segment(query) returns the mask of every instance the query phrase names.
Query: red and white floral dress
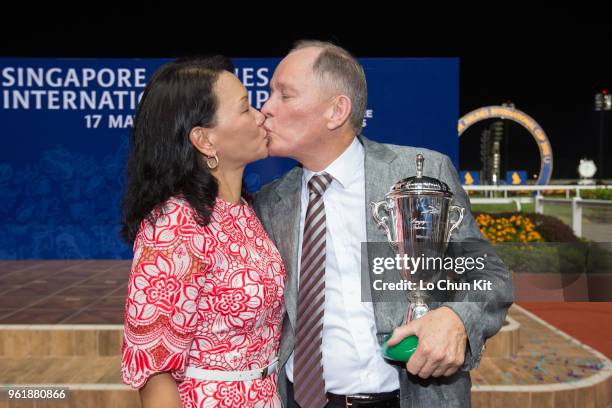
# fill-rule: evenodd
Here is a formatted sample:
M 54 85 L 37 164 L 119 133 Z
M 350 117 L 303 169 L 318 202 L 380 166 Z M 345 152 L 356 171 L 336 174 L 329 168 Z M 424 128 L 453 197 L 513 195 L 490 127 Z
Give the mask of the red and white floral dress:
M 184 377 L 187 365 L 209 370 L 242 371 L 266 367 L 277 355 L 283 314 L 284 266 L 278 251 L 266 233 L 252 208 L 247 204 L 232 204 L 217 198 L 209 225 L 200 227 L 194 219 L 194 212 L 184 199 L 172 198 L 165 203 L 154 224 L 143 220 L 134 244 L 134 258 L 129 279 L 122 349 L 122 381 L 134 388 L 141 388 L 153 374 L 169 371 L 177 383 L 183 407 L 281 407 L 276 387 L 277 374 L 256 380 L 231 382 L 207 381 Z

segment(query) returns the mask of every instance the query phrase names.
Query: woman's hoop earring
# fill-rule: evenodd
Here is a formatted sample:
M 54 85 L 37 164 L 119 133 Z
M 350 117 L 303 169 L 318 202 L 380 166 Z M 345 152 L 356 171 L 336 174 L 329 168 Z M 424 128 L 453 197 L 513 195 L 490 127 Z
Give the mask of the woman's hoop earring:
M 213 154 L 215 155 L 211 157 L 207 157 L 206 161 L 207 165 L 210 169 L 214 169 L 218 167 L 219 161 L 217 154 Z

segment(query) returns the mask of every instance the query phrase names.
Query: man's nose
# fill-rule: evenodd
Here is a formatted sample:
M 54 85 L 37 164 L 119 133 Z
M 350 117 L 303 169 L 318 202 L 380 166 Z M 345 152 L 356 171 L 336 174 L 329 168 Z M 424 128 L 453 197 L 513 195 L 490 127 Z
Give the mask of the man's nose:
M 269 97 L 263 105 L 260 112 L 261 112 L 266 118 L 272 116 L 271 107 L 271 100 Z

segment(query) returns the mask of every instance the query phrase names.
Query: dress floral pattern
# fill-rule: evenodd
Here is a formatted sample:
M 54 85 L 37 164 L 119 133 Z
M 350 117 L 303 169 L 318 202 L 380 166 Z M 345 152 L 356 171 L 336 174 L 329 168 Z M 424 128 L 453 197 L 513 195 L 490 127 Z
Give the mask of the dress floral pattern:
M 168 371 L 176 381 L 183 407 L 281 407 L 276 387 L 276 373 L 264 379 L 231 382 L 207 381 L 184 377 L 187 365 L 209 370 L 240 371 L 266 367 L 277 354 L 284 310 L 282 301 L 285 277 L 285 269 L 279 254 L 250 206 L 246 203 L 233 204 L 217 199 L 209 224 L 203 228 L 195 221 L 194 212 L 185 200 L 171 197 L 154 215 L 155 223 L 143 220 L 134 244 L 134 258 L 129 279 L 122 349 L 122 381 L 134 388 L 141 388 L 152 375 Z

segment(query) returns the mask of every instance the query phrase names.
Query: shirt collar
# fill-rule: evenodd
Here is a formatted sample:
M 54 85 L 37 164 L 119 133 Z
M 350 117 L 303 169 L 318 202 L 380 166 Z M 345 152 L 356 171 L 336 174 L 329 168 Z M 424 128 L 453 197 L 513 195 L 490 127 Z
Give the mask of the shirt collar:
M 347 188 L 347 186 L 355 180 L 359 173 L 359 169 L 363 167 L 364 149 L 356 136 L 352 142 L 341 155 L 337 157 L 334 161 L 323 170 L 318 172 L 314 172 L 306 168 L 303 169 L 304 178 L 303 178 L 305 185 L 314 176 L 324 172 L 330 175 L 340 184 L 342 188 Z

